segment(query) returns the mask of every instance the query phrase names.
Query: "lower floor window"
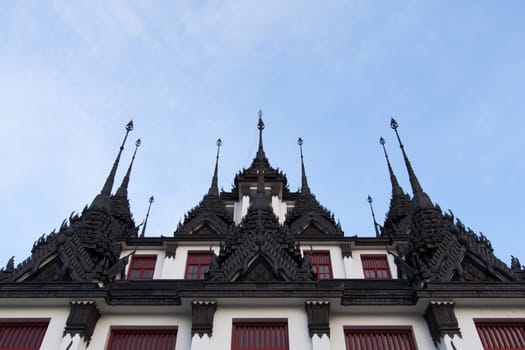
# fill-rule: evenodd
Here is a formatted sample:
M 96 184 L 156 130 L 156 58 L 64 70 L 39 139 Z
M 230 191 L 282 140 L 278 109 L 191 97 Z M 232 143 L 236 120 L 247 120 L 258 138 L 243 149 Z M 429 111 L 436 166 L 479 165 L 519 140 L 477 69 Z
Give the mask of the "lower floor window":
M 521 349 L 525 349 L 525 322 L 509 322 L 487 321 L 476 321 L 475 324 L 484 350 L 496 350 L 511 349 L 516 350 Z
M 151 329 L 112 329 L 107 350 L 175 350 L 177 330 L 176 328 L 153 328 Z
M 234 319 L 232 330 L 232 350 L 289 350 L 288 337 L 288 328 L 286 319 Z
M 48 326 L 48 322 L 0 322 L 0 350 L 39 350 Z
M 416 350 L 415 344 L 411 328 L 396 328 L 388 329 L 380 328 L 344 327 L 346 350 Z

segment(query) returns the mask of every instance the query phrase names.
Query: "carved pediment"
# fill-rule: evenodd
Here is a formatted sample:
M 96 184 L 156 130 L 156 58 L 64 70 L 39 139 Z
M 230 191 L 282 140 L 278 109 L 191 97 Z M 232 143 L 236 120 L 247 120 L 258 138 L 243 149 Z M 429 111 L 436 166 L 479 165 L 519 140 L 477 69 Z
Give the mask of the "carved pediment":
M 267 282 L 284 281 L 283 277 L 278 275 L 267 261 L 260 255 L 248 268 L 247 272 L 241 278 L 242 280 L 250 282 Z

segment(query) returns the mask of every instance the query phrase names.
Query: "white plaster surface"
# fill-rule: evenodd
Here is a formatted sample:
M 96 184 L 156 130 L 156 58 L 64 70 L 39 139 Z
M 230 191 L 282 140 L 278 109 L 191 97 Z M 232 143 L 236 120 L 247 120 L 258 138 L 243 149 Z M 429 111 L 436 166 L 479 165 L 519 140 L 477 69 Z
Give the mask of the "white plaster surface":
M 70 334 L 66 334 L 62 340 L 62 342 L 59 348 L 61 350 L 86 350 L 86 342 L 81 338 L 79 334 L 75 334 L 72 338 Z
M 205 334 L 201 337 L 197 334 L 196 334 L 192 337 L 191 350 L 210 350 L 210 338 Z
M 329 337 L 325 334 L 320 338 L 316 333 L 312 338 L 312 349 L 315 350 L 330 350 L 330 341 Z

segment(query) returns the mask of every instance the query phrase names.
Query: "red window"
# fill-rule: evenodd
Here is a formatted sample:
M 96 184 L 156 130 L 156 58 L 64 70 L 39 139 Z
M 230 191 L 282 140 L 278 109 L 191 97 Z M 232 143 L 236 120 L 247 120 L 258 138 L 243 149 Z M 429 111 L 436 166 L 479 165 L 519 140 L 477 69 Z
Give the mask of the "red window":
M 391 276 L 389 267 L 387 257 L 386 255 L 376 254 L 370 255 L 361 255 L 361 258 L 365 279 L 391 279 Z
M 511 349 L 516 350 L 521 349 L 525 349 L 525 322 L 493 322 L 490 321 L 486 322 L 476 322 L 476 327 L 482 343 L 484 350 L 496 350 Z
M 168 328 L 166 329 L 112 329 L 107 350 L 175 350 L 177 330 L 176 328 Z
M 0 350 L 38 350 L 43 340 L 49 322 L 33 322 L 29 323 L 17 322 L 10 322 L 8 323 L 0 323 Z
M 289 350 L 288 337 L 288 329 L 286 320 L 245 320 L 233 319 L 232 336 L 232 343 L 231 350 Z
M 416 350 L 416 348 L 411 329 L 369 329 L 346 327 L 344 327 L 346 350 Z
M 330 255 L 329 251 L 318 251 L 312 250 L 314 251 L 304 251 L 304 256 L 308 257 L 315 273 L 316 273 L 318 279 L 333 279 L 331 264 Z
M 187 259 L 185 275 L 185 279 L 195 280 L 204 279 L 206 271 L 208 273 L 211 256 L 210 251 L 200 251 L 198 252 L 188 252 Z
M 156 255 L 133 255 L 131 260 L 130 265 L 128 272 L 128 280 L 143 280 L 152 279 L 153 277 L 156 261 Z

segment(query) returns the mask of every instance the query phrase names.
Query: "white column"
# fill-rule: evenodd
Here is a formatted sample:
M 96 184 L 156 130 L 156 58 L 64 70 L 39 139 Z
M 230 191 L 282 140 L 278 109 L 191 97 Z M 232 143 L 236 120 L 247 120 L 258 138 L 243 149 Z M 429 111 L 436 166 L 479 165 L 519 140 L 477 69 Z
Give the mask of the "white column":
M 351 268 L 352 262 L 352 258 L 350 257 L 344 257 L 343 259 L 343 263 L 345 275 L 345 278 L 352 278 L 350 275 Z
M 177 270 L 177 266 L 175 262 L 175 260 L 176 260 L 174 256 L 166 256 L 164 259 L 163 269 L 162 270 L 162 275 L 159 277 L 162 279 L 173 279 L 177 278 L 176 274 Z
M 83 338 L 77 333 L 72 338 L 70 334 L 67 334 L 63 337 L 59 350 L 86 350 L 87 347 L 85 342 Z
M 312 338 L 312 350 L 330 350 L 330 340 L 327 334 L 323 334 L 321 338 L 320 338 L 318 334 L 314 334 Z
M 191 346 L 191 350 L 209 350 L 210 348 L 210 340 L 209 336 L 205 333 L 201 338 L 198 334 L 194 334 L 192 338 Z

